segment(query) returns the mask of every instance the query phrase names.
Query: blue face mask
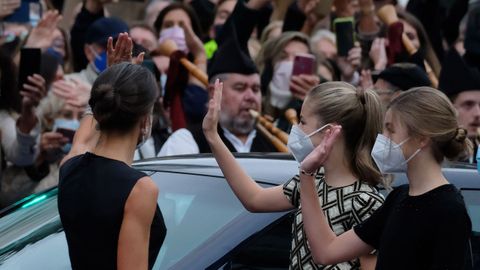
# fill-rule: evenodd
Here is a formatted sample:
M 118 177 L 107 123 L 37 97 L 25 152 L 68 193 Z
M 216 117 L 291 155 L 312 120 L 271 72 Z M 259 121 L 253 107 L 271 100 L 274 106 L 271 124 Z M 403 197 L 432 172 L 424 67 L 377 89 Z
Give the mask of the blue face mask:
M 68 137 L 70 141 L 64 145 L 61 149 L 63 153 L 68 153 L 71 149 L 72 145 L 71 143 L 73 139 L 74 132 L 79 128 L 80 124 L 81 123 L 77 120 L 72 119 L 72 120 L 68 119 L 58 118 L 59 119 L 55 119 L 53 129 L 57 132 L 62 133 L 63 136 Z
M 58 63 L 60 63 L 60 65 L 63 65 L 64 63 L 63 55 L 61 54 L 52 47 L 48 47 L 46 53 L 50 55 L 51 55 L 57 59 Z
M 98 55 L 98 54 L 95 55 L 94 66 L 97 73 L 100 73 L 104 71 L 107 67 L 107 55 L 106 51 L 105 51 Z
M 480 145 L 477 150 L 476 160 L 477 162 L 477 168 L 479 175 L 480 173 Z

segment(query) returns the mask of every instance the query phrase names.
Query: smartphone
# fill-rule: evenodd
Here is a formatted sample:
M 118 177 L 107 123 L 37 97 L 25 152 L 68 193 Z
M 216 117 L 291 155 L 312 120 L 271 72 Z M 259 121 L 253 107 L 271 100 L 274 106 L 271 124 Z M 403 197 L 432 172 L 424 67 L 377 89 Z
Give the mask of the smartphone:
M 14 11 L 15 12 L 7 17 L 3 20 L 7 22 L 22 23 L 31 23 L 32 26 L 36 26 L 36 25 L 42 16 L 42 7 L 39 0 L 21 0 L 21 4 L 19 8 Z
M 296 54 L 293 65 L 292 75 L 300 75 L 304 74 L 311 75 L 315 74 L 316 60 L 315 56 L 311 54 Z
M 62 128 L 58 128 L 54 131 L 60 133 L 65 137 L 68 138 L 68 143 L 72 143 L 73 141 L 74 136 L 76 131 L 74 130 Z
M 37 48 L 22 48 L 20 52 L 20 63 L 19 68 L 18 87 L 19 91 L 23 89 L 23 84 L 28 83 L 28 76 L 32 76 L 34 74 L 40 74 L 41 62 L 41 49 Z
M 332 6 L 333 0 L 321 0 L 323 1 L 319 1 L 315 7 L 314 13 L 315 11 L 315 13 L 320 19 L 325 17 L 330 14 Z
M 355 39 L 354 34 L 354 21 L 353 17 L 343 17 L 339 18 L 336 18 L 333 23 L 336 36 L 337 52 L 338 56 L 348 56 L 348 52 L 354 47 L 354 43 Z

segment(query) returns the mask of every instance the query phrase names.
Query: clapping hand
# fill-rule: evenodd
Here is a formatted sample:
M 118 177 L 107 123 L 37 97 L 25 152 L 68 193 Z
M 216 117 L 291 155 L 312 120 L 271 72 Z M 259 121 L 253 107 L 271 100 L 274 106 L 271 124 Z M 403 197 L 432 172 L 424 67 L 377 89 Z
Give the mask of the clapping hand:
M 51 46 L 53 41 L 55 37 L 55 31 L 59 22 L 63 18 L 56 9 L 52 11 L 47 11 L 39 22 L 37 26 L 33 28 L 26 42 L 25 47 L 38 48 L 46 49 Z
M 12 14 L 16 9 L 20 7 L 21 3 L 21 1 L 19 0 L 0 0 L 0 19 Z
M 372 60 L 373 61 L 375 70 L 379 70 L 379 71 L 383 70 L 387 66 L 388 60 L 386 50 L 386 39 L 384 38 L 376 38 L 373 42 L 370 50 L 369 55 Z
M 359 68 L 361 64 L 361 60 L 362 50 L 359 44 L 356 44 L 348 53 L 348 57 L 340 57 L 340 55 L 337 59 L 337 64 L 342 74 L 342 79 L 348 81 L 350 81 L 353 77 L 354 72 Z
M 78 107 L 82 107 L 86 106 L 90 97 L 91 85 L 83 81 L 78 79 L 73 78 L 70 80 L 61 80 L 57 81 L 52 84 L 52 90 L 54 94 L 66 100 L 67 104 Z

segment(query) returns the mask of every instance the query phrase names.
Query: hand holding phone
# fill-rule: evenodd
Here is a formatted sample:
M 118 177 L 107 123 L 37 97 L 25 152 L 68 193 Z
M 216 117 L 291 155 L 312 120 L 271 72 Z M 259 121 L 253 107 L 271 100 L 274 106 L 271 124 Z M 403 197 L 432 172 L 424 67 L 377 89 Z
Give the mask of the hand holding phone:
M 316 64 L 316 59 L 314 55 L 310 54 L 296 54 L 294 60 L 292 74 L 292 76 L 304 74 L 309 75 L 315 74 Z
M 66 143 L 72 143 L 75 134 L 75 130 L 68 129 L 64 128 L 58 128 L 54 131 L 61 134 L 62 134 L 62 136 L 68 139 L 68 142 Z

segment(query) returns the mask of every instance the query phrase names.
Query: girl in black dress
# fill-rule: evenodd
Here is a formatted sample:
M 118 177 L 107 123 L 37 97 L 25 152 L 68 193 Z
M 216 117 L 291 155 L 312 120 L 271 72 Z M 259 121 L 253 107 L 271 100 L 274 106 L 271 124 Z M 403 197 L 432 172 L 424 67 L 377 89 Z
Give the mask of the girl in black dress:
M 58 205 L 61 220 L 67 239 L 72 269 L 152 269 L 165 236 L 166 230 L 162 215 L 157 204 L 158 188 L 148 175 L 131 168 L 135 149 L 150 136 L 152 121 L 152 109 L 159 92 L 153 75 L 146 69 L 141 66 L 128 63 L 122 63 L 113 66 L 101 73 L 93 85 L 89 103 L 93 112 L 93 118 L 86 116 L 75 138 L 71 151 L 60 169 Z M 92 142 L 96 142 L 94 147 L 88 147 Z
M 314 186 L 314 178 L 306 174 L 300 174 L 302 195 L 301 199 L 304 225 L 315 261 L 328 264 L 348 260 L 370 252 L 374 249 L 378 249 L 377 269 L 393 270 L 398 269 L 464 269 L 468 240 L 471 233 L 471 223 L 461 194 L 442 174 L 441 164 L 444 159 L 454 160 L 471 152 L 471 143 L 467 138 L 466 130 L 458 126 L 455 109 L 446 96 L 438 90 L 426 87 L 419 87 L 405 92 L 392 101 L 385 116 L 383 134 L 379 134 L 372 151 L 372 156 L 382 173 L 406 173 L 410 185 L 400 186 L 391 192 L 383 205 L 367 220 L 341 235 L 337 236 L 332 232 L 320 208 Z M 327 160 L 334 141 L 342 128 L 337 126 L 334 130 L 328 131 L 322 143 L 302 162 L 300 169 L 312 173 Z

